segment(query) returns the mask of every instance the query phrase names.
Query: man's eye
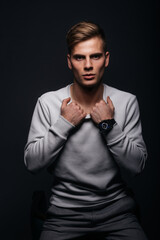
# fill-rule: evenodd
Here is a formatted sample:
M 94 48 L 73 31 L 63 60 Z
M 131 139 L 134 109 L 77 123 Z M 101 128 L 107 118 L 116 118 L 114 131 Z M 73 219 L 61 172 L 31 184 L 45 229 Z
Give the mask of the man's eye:
M 82 56 L 77 56 L 74 58 L 78 61 L 80 61 L 84 59 L 84 57 Z
M 102 56 L 100 55 L 93 55 L 92 58 L 94 59 L 98 59 Z

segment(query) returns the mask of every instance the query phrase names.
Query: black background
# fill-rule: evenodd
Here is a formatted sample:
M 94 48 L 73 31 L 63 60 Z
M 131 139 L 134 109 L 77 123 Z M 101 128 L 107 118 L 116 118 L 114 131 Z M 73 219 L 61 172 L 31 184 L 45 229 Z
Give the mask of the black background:
M 147 146 L 149 155 L 146 167 L 141 175 L 129 181 L 135 194 L 141 210 L 141 219 L 144 229 L 150 240 L 156 239 L 159 234 L 159 193 L 159 104 L 158 66 L 159 50 L 159 5 L 158 1 L 140 1 L 136 0 L 132 1 L 86 1 L 24 1 L 20 2 L 8 1 L 1 2 L 0 16 L 1 28 L 0 33 L 1 67 L 0 71 L 1 87 L 1 117 L 2 121 L 0 134 L 1 138 L 1 158 L 0 167 L 1 171 L 0 178 L 0 223 L 1 239 L 31 240 L 30 225 L 30 209 L 33 190 L 49 190 L 52 180 L 50 175 L 44 171 L 36 175 L 30 174 L 25 168 L 23 161 L 23 151 L 26 142 L 33 110 L 38 97 L 45 92 L 58 89 L 72 82 L 72 75 L 67 67 L 66 60 L 67 51 L 65 37 L 67 30 L 74 24 L 83 20 L 90 20 L 100 24 L 106 32 L 108 47 L 111 54 L 110 64 L 105 73 L 104 82 L 110 85 L 137 95 L 140 107 L 144 138 Z

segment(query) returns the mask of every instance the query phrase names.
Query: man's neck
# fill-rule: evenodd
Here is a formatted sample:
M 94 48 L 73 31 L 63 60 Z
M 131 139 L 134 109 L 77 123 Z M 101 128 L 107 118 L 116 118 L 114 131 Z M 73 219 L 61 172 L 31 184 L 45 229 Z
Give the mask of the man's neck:
M 78 84 L 75 81 L 71 86 L 71 94 L 72 100 L 77 102 L 87 113 L 90 113 L 91 110 L 94 105 L 98 102 L 103 99 L 103 85 L 102 83 L 97 86 L 91 88 L 83 87 Z

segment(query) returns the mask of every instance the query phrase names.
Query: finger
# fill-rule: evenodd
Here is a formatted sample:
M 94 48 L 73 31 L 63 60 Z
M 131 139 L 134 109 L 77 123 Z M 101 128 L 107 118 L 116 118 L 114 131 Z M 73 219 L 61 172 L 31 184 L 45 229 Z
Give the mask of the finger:
M 108 95 L 107 100 L 107 102 L 111 108 L 114 108 L 113 102 L 112 101 Z
M 87 115 L 88 114 L 83 111 L 82 115 L 82 119 L 84 119 Z
M 76 106 L 75 106 L 77 110 L 81 110 L 81 108 L 77 103 Z
M 101 119 L 100 119 L 98 114 L 97 113 L 92 111 L 90 114 L 93 121 L 98 124 L 100 121 L 101 123 Z
M 69 97 L 65 99 L 62 101 L 62 108 L 66 107 L 69 102 L 70 102 L 71 98 Z
M 84 111 L 81 107 L 80 111 L 83 116 L 84 112 Z
M 78 105 L 78 104 L 74 99 L 72 102 L 72 105 Z

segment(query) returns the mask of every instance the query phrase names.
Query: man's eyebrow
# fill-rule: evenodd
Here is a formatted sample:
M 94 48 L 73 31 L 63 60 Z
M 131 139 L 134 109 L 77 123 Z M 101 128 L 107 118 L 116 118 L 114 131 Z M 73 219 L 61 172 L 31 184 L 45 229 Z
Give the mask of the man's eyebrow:
M 96 55 L 97 56 L 102 56 L 104 54 L 101 52 L 96 52 L 98 53 L 94 53 L 90 55 L 91 57 Z
M 90 55 L 90 57 L 92 57 L 96 55 L 101 56 L 104 54 L 101 52 L 96 52 Z M 76 57 L 85 57 L 85 55 L 81 54 L 76 53 L 78 54 L 73 54 L 74 59 Z
M 81 54 L 73 54 L 73 57 L 85 57 L 85 55 Z

